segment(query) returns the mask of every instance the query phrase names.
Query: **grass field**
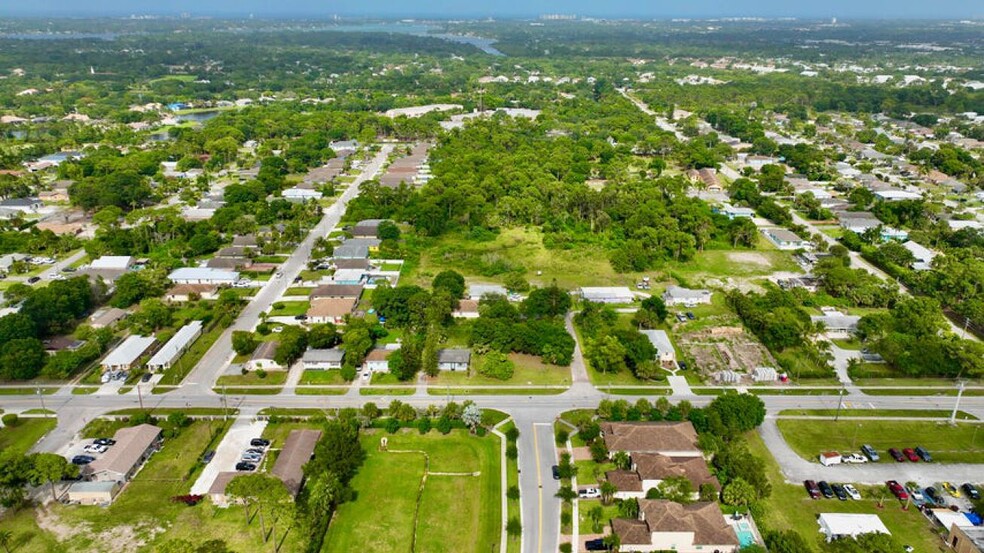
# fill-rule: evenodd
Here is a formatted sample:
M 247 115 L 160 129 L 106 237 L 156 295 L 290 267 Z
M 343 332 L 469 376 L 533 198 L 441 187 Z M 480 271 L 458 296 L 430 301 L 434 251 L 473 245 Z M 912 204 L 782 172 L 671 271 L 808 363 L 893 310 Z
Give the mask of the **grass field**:
M 501 380 L 488 377 L 478 373 L 478 369 L 484 361 L 485 355 L 473 354 L 471 367 L 468 372 L 459 372 L 441 371 L 439 375 L 428 381 L 429 386 L 466 386 L 475 385 L 488 386 L 569 385 L 571 381 L 571 375 L 570 368 L 547 364 L 540 361 L 539 357 L 524 354 L 510 353 L 507 357 L 514 362 L 515 366 L 513 377 L 508 380 Z
M 216 382 L 216 386 L 269 386 L 282 385 L 286 381 L 287 375 L 287 371 L 267 371 L 265 377 L 260 378 L 258 371 L 251 371 L 246 374 L 224 375 L 219 377 Z
M 331 524 L 323 551 L 329 553 L 357 551 L 364 553 L 417 552 L 422 553 L 451 551 L 479 553 L 498 550 L 501 524 L 500 456 L 498 439 L 492 436 L 477 439 L 460 430 L 444 436 L 433 431 L 423 437 L 414 431 L 388 435 L 388 452 L 379 452 L 380 433 L 365 435 L 362 440 L 369 456 L 352 483 L 358 499 L 340 506 Z M 429 473 L 424 482 L 425 470 Z
M 804 420 L 780 419 L 778 425 L 789 446 L 805 459 L 815 461 L 819 451 L 838 450 L 857 450 L 861 444 L 870 444 L 881 451 L 893 447 L 899 448 L 923 446 L 932 454 L 934 462 L 949 463 L 984 463 L 984 433 L 976 423 L 959 423 L 955 426 L 931 421 L 867 421 L 845 420 L 836 422 L 831 420 Z M 888 456 L 884 455 L 881 462 L 893 462 Z
M 764 515 L 756 519 L 760 529 L 784 530 L 789 529 L 794 530 L 807 539 L 811 549 L 802 553 L 816 553 L 820 551 L 820 540 L 816 518 L 821 513 L 854 513 L 877 514 L 894 537 L 904 544 L 912 545 L 917 552 L 941 552 L 939 539 L 933 531 L 932 524 L 916 509 L 902 510 L 900 504 L 892 499 L 883 486 L 873 487 L 856 485 L 863 499 L 859 501 L 811 500 L 801 485 L 786 483 L 776 462 L 757 433 L 752 432 L 746 436 L 751 452 L 765 461 L 766 470 L 773 488 L 771 495 L 763 502 Z M 876 505 L 877 499 L 885 495 L 885 507 L 879 510 Z
M 306 313 L 310 306 L 310 302 L 306 301 L 288 301 L 286 302 L 275 302 L 273 307 L 270 312 L 270 316 L 293 316 L 302 315 Z
M 340 370 L 305 370 L 302 375 L 299 384 L 324 385 L 348 385 L 349 383 L 343 379 Z
M 56 426 L 56 418 L 35 418 L 20 418 L 14 426 L 0 428 L 0 451 L 10 450 L 22 453 L 26 453 L 33 445 Z
M 915 410 L 893 409 L 840 409 L 840 417 L 870 417 L 929 418 L 950 418 L 951 410 Z M 837 415 L 837 409 L 792 409 L 780 411 L 779 416 L 826 416 L 833 417 Z M 959 410 L 957 416 L 961 420 L 977 420 L 976 416 Z

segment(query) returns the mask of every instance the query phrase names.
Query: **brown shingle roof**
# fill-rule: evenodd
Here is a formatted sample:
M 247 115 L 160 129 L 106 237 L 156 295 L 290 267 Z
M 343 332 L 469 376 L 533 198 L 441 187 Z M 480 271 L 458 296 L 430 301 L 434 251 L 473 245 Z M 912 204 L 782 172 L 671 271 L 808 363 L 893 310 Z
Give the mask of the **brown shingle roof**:
M 300 490 L 303 482 L 303 466 L 311 459 L 316 445 L 321 436 L 321 430 L 303 429 L 305 430 L 295 430 L 290 433 L 275 463 L 271 473 L 281 479 L 292 495 L 296 496 Z
M 726 522 L 718 505 L 713 502 L 699 502 L 684 506 L 667 500 L 639 500 L 640 516 L 648 526 L 651 532 L 694 532 L 694 545 L 739 545 L 736 534 Z
M 609 451 L 646 452 L 691 451 L 699 452 L 697 434 L 690 422 L 608 422 L 600 424 L 605 443 Z
M 368 259 L 336 259 L 332 261 L 336 269 L 369 269 L 370 264 Z
M 613 531 L 619 538 L 619 542 L 623 545 L 647 545 L 651 544 L 652 539 L 650 531 L 646 523 L 640 520 L 630 519 L 613 519 L 611 523 Z
M 178 284 L 170 289 L 167 293 L 167 295 L 186 295 L 196 293 L 200 295 L 213 293 L 217 291 L 218 287 L 217 285 L 209 284 Z
M 642 480 L 664 480 L 669 477 L 678 476 L 683 476 L 693 484 L 695 490 L 705 483 L 710 483 L 720 490 L 720 484 L 711 474 L 703 457 L 670 457 L 659 454 L 637 453 L 632 456 L 635 470 Z
M 360 297 L 363 290 L 363 285 L 352 285 L 330 284 L 316 287 L 310 294 L 310 299 L 325 298 L 352 298 L 356 299 Z
M 319 298 L 311 301 L 310 307 L 306 313 L 308 317 L 341 317 L 352 312 L 357 300 L 352 298 Z
M 114 438 L 116 442 L 103 456 L 89 464 L 87 472 L 96 473 L 104 470 L 124 474 L 129 472 L 162 432 L 161 428 L 146 423 L 132 427 L 122 428 L 116 432 Z
M 365 358 L 365 361 L 383 361 L 387 360 L 389 355 L 394 351 L 382 348 L 375 348 L 368 353 Z
M 609 483 L 613 484 L 618 491 L 627 492 L 638 492 L 642 491 L 642 481 L 639 475 L 635 471 L 623 470 L 606 471 L 605 476 Z

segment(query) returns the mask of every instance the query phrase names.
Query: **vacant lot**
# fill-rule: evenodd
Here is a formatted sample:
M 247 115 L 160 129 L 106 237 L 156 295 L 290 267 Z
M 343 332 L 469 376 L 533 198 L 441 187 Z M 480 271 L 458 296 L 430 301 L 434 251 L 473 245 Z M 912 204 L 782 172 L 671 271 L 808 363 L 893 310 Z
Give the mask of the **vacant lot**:
M 422 437 L 415 430 L 387 436 L 389 451 L 379 451 L 381 433 L 365 435 L 362 442 L 370 455 L 352 483 L 358 499 L 340 506 L 330 527 L 324 550 L 329 553 L 356 551 L 363 552 L 482 552 L 498 550 L 501 524 L 501 505 L 499 441 L 492 435 L 479 439 L 459 430 L 445 436 L 434 431 Z
M 482 375 L 478 371 L 485 359 L 484 355 L 476 354 L 472 356 L 471 369 L 467 372 L 455 372 L 443 371 L 436 377 L 429 380 L 429 385 L 436 386 L 486 386 L 569 385 L 571 381 L 571 372 L 569 367 L 562 367 L 543 363 L 538 357 L 522 354 L 511 353 L 507 356 L 514 362 L 515 366 L 513 377 L 508 380 L 500 380 Z
M 955 426 L 929 421 L 866 421 L 844 420 L 835 422 L 831 420 L 786 420 L 778 420 L 778 425 L 789 445 L 805 459 L 814 460 L 820 451 L 835 450 L 857 450 L 861 444 L 867 443 L 882 451 L 892 447 L 898 448 L 922 446 L 929 450 L 935 462 L 970 463 L 984 462 L 984 431 L 979 431 L 979 425 L 970 423 L 959 423 Z M 888 455 L 882 455 L 882 462 L 893 462 Z
M 56 418 L 50 418 L 20 418 L 14 426 L 0 428 L 0 451 L 12 450 L 25 454 L 34 444 L 56 426 Z

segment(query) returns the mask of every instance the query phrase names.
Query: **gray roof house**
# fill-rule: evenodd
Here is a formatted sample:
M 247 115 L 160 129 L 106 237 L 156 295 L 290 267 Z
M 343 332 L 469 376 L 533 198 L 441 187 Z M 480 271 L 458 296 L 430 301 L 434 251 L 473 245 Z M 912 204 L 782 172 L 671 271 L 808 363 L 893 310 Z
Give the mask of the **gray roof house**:
M 666 331 L 662 330 L 642 330 L 641 333 L 648 338 L 651 344 L 656 348 L 657 352 L 656 359 L 661 362 L 675 362 L 675 350 Z
M 664 303 L 668 306 L 680 305 L 689 306 L 694 306 L 702 303 L 707 304 L 711 303 L 712 291 L 701 289 L 689 289 L 672 285 L 667 287 L 663 295 Z
M 470 360 L 470 350 L 459 348 L 452 348 L 450 349 L 443 349 L 438 351 L 438 369 L 443 370 L 454 371 L 463 370 L 468 371 Z
M 344 350 L 335 348 L 329 349 L 310 349 L 306 350 L 302 357 L 303 366 L 305 370 L 316 370 L 339 369 L 341 368 L 344 355 Z
M 337 259 L 364 259 L 369 257 L 369 250 L 368 246 L 362 245 L 354 245 L 342 244 L 334 249 L 333 257 Z

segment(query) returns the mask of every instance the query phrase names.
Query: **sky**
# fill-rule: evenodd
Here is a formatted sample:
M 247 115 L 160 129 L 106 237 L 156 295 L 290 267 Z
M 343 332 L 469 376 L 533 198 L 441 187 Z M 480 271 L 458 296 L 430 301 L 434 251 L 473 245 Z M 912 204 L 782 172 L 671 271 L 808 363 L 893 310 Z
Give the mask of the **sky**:
M 0 1 L 0 16 L 42 15 L 47 16 L 74 16 L 188 13 L 192 15 L 273 17 L 311 16 L 432 17 L 448 18 L 465 17 L 528 17 L 546 13 L 560 13 L 599 17 L 644 17 L 648 18 L 757 16 L 764 17 L 818 17 L 902 19 L 925 18 L 984 18 L 984 0 L 680 0 L 498 0 L 482 2 L 457 0 L 280 0 L 162 0 L 42 0 L 32 2 Z

